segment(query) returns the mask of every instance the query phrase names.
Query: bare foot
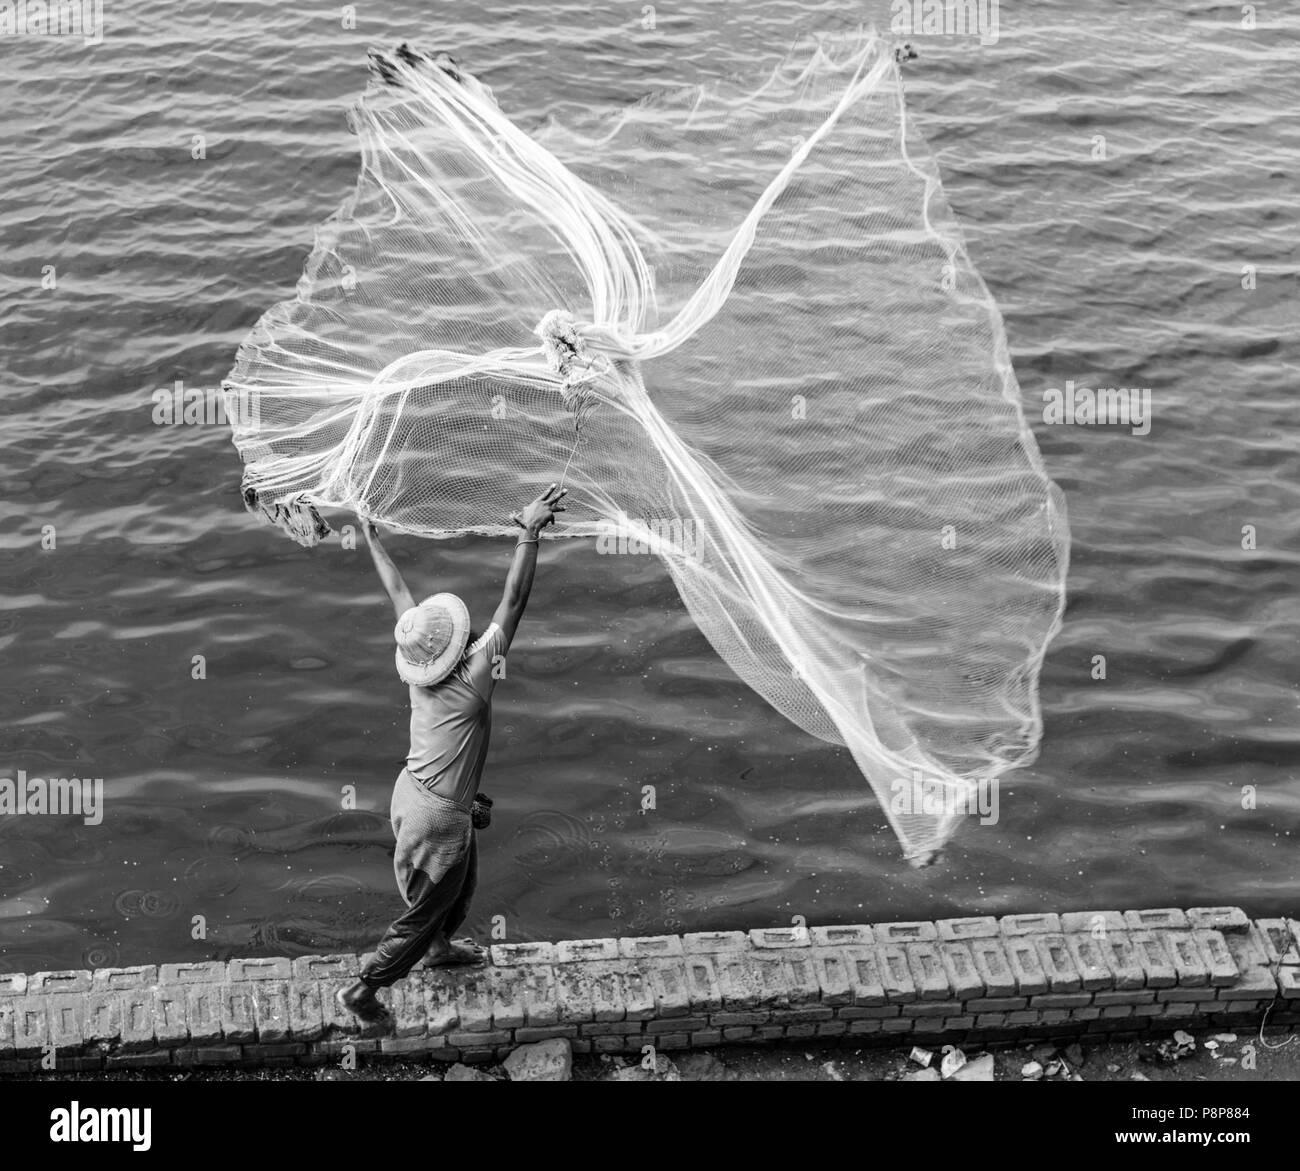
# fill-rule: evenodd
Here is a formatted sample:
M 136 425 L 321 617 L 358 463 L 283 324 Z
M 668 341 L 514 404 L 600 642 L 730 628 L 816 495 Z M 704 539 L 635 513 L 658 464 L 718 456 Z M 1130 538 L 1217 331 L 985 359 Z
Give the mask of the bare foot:
M 436 944 L 431 947 L 424 960 L 424 965 L 428 967 L 477 965 L 485 962 L 487 958 L 487 950 L 468 939 L 447 942 Z
M 364 1023 L 371 1024 L 387 1024 L 391 1019 L 391 1015 L 386 1007 L 380 1002 L 373 989 L 359 980 L 348 988 L 339 990 L 336 994 L 337 1003 Z

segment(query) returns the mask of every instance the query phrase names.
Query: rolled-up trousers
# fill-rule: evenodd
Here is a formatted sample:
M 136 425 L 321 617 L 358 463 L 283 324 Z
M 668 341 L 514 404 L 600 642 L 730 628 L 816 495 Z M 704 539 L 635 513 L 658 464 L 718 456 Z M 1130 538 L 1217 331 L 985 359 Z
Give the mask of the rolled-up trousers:
M 404 768 L 394 787 L 391 814 L 396 843 L 394 868 L 398 889 L 408 909 L 388 927 L 376 950 L 361 972 L 361 979 L 372 988 L 386 987 L 405 977 L 426 954 L 435 938 L 442 934 L 449 938 L 465 921 L 477 883 L 477 843 L 469 809 L 428 789 Z

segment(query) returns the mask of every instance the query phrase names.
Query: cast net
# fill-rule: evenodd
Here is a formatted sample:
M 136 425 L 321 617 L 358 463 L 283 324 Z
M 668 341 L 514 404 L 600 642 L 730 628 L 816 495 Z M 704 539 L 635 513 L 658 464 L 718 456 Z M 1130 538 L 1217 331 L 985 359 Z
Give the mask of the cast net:
M 267 311 L 242 346 L 225 388 L 242 401 L 229 412 L 244 463 L 245 502 L 306 545 L 329 533 L 319 507 L 348 508 L 411 535 L 510 534 L 523 491 L 566 477 L 569 511 L 547 537 L 583 537 L 660 555 L 697 625 L 737 675 L 800 728 L 850 750 L 911 861 L 924 860 L 948 839 L 986 782 L 1034 757 L 1042 729 L 1036 685 L 1045 647 L 1060 623 L 1068 545 L 1064 508 L 1025 423 L 1000 317 L 943 199 L 936 166 L 907 116 L 892 47 L 863 30 L 805 41 L 759 86 L 726 80 L 526 133 L 500 111 L 490 91 L 444 54 L 372 53 L 373 84 L 352 111 L 363 163 L 355 194 L 321 227 L 295 297 Z

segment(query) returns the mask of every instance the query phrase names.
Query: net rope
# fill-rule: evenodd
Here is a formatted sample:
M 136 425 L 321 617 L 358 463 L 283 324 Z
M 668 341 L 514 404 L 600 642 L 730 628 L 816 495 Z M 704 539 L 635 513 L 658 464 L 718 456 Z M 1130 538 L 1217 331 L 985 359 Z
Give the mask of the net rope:
M 586 537 L 661 556 L 696 624 L 739 677 L 800 728 L 851 751 L 911 862 L 928 860 L 972 809 L 980 786 L 1035 758 L 1042 732 L 1037 677 L 1063 608 L 1069 542 L 1062 496 L 1049 479 L 1023 413 L 1000 316 L 945 202 L 935 162 L 908 117 L 893 49 L 866 29 L 805 39 L 758 85 L 730 79 L 669 92 L 613 112 L 584 112 L 525 131 L 502 112 L 489 89 L 444 54 L 372 52 L 373 82 L 350 115 L 361 146 L 361 172 L 354 194 L 319 229 L 295 297 L 269 309 L 245 340 L 225 384 L 249 507 L 307 546 L 329 535 L 320 508 L 344 508 L 419 537 L 510 534 L 521 488 L 567 478 L 569 512 L 547 538 Z

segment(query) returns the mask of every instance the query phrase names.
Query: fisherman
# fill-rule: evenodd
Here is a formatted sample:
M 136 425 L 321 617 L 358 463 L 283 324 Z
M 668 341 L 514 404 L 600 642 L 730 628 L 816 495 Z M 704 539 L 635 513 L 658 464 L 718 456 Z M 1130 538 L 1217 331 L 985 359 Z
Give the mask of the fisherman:
M 487 629 L 476 635 L 465 602 L 451 593 L 437 593 L 418 604 L 382 545 L 375 523 L 360 519 L 373 560 L 398 616 L 395 632 L 397 673 L 409 686 L 411 709 L 410 744 L 407 759 L 392 791 L 391 820 L 396 839 L 394 866 L 398 888 L 408 910 L 391 924 L 355 983 L 337 994 L 340 1005 L 366 1023 L 384 1023 L 391 1017 L 375 992 L 404 978 L 422 959 L 426 967 L 482 963 L 485 950 L 469 940 L 450 938 L 465 920 L 476 883 L 477 855 L 475 828 L 486 828 L 491 801 L 477 793 L 490 737 L 494 667 L 504 659 L 524 611 L 534 578 L 540 531 L 555 520 L 567 491 L 553 484 L 512 519 L 521 527 L 501 600 Z

